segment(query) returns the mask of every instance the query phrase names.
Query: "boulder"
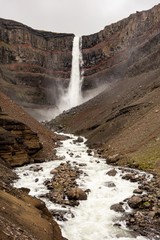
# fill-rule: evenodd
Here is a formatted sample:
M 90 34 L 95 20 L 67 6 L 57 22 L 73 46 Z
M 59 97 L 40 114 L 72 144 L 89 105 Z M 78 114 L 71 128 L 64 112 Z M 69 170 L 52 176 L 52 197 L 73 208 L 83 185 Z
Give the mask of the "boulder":
M 132 208 L 134 209 L 139 207 L 140 206 L 142 202 L 142 198 L 138 196 L 135 196 L 135 195 L 131 197 L 128 201 L 128 205 Z
M 119 204 L 113 204 L 110 208 L 110 209 L 115 211 L 116 212 L 125 212 L 124 208 L 123 208 L 122 204 L 118 203 Z
M 119 154 L 115 154 L 111 156 L 108 156 L 106 159 L 106 163 L 109 164 L 114 164 L 120 159 L 120 155 Z
M 142 194 L 143 192 L 143 190 L 142 190 L 138 188 L 139 189 L 135 189 L 133 192 L 133 193 L 138 194 Z
M 79 136 L 76 140 L 73 140 L 74 145 L 76 143 L 81 143 L 85 140 L 82 139 L 84 138 Z
M 84 141 L 82 137 L 79 136 L 77 139 L 77 142 L 80 143 Z
M 117 173 L 118 172 L 114 169 L 110 169 L 112 170 L 109 170 L 106 174 L 110 176 L 115 176 Z
M 105 186 L 110 187 L 108 188 L 116 187 L 116 185 L 111 181 L 107 182 L 105 182 Z
M 74 187 L 76 188 L 72 188 L 67 192 L 67 196 L 69 200 L 87 200 L 87 196 L 86 192 L 81 189 L 82 188 Z
M 52 169 L 50 172 L 50 174 L 57 174 L 58 172 L 58 170 L 56 169 Z

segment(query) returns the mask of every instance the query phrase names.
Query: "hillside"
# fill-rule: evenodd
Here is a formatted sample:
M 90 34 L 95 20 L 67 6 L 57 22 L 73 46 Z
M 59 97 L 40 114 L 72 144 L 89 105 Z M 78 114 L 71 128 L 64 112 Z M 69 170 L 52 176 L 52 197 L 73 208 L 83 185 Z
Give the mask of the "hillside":
M 159 123 L 160 111 L 160 67 L 160 27 L 160 4 L 147 11 L 138 12 L 129 16 L 129 17 L 118 22 L 105 27 L 106 28 L 98 33 L 87 36 L 83 36 L 82 41 L 83 51 L 83 62 L 84 77 L 83 90 L 91 89 L 104 83 L 104 91 L 96 97 L 90 100 L 90 101 L 59 116 L 48 124 L 49 127 L 86 136 L 90 147 L 95 148 L 110 162 L 110 157 L 116 154 L 116 158 L 114 164 L 130 166 L 160 173 L 160 127 Z
M 53 239 L 62 240 L 61 232 L 57 223 L 53 220 L 52 216 L 47 209 L 44 203 L 41 201 L 28 195 L 30 189 L 14 189 L 10 183 L 17 178 L 16 174 L 11 169 L 16 166 L 20 166 L 32 162 L 44 161 L 56 158 L 54 149 L 55 147 L 56 136 L 29 115 L 20 107 L 10 99 L 0 92 L 0 206 L 1 210 L 0 215 L 0 239 L 6 240 L 7 239 L 36 240 Z

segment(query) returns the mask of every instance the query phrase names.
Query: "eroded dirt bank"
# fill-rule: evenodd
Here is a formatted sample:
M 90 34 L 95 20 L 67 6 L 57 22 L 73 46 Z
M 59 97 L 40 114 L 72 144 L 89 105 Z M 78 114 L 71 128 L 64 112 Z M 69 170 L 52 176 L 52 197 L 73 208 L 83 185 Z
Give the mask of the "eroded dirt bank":
M 58 225 L 54 220 L 43 202 L 28 195 L 28 189 L 22 189 L 18 190 L 9 185 L 13 180 L 17 178 L 16 174 L 12 172 L 12 167 L 17 166 L 21 166 L 30 162 L 38 162 L 55 158 L 55 151 L 54 151 L 56 136 L 35 120 L 23 111 L 23 109 L 18 106 L 11 100 L 1 93 L 0 94 L 0 210 L 0 239 L 3 240 L 9 239 L 24 240 L 53 240 L 51 239 L 59 240 L 63 239 Z

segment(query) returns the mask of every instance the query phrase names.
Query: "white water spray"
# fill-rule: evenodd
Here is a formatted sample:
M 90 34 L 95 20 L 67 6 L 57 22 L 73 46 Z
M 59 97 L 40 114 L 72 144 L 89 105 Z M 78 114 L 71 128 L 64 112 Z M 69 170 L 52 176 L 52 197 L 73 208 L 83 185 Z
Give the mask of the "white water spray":
M 82 82 L 80 70 L 81 60 L 80 42 L 80 38 L 76 36 L 75 35 L 73 43 L 72 58 L 72 64 L 71 79 L 68 90 L 68 94 L 69 106 L 71 108 L 80 104 L 82 100 L 81 89 Z
M 81 77 L 81 73 L 80 69 L 82 64 L 81 43 L 81 38 L 75 36 L 73 41 L 72 56 L 72 62 L 71 77 L 69 85 L 67 90 L 62 89 L 60 101 L 58 105 L 58 110 L 59 110 L 58 114 L 59 114 L 64 111 L 76 106 L 82 103 L 83 101 L 81 91 L 82 82 L 83 78 Z

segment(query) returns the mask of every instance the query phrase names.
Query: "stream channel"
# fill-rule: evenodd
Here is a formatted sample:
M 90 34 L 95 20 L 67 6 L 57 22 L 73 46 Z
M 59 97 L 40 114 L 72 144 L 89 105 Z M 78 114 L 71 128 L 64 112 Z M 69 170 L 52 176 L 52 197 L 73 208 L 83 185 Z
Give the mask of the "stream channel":
M 20 188 L 22 187 L 30 189 L 30 195 L 40 198 L 44 201 L 49 210 L 67 210 L 62 206 L 51 202 L 46 198 L 39 197 L 49 192 L 44 184 L 46 179 L 50 179 L 54 176 L 49 172 L 53 169 L 57 167 L 62 163 L 69 161 L 73 166 L 77 165 L 84 172 L 77 181 L 78 185 L 83 189 L 90 189 L 90 193 L 88 195 L 88 199 L 84 201 L 80 201 L 79 205 L 75 207 L 67 207 L 72 213 L 65 216 L 68 221 L 58 221 L 62 231 L 63 236 L 69 240 L 107 240 L 131 240 L 135 239 L 140 240 L 148 239 L 141 236 L 135 237 L 130 230 L 125 227 L 125 222 L 121 222 L 121 228 L 116 227 L 114 223 L 119 223 L 122 214 L 109 209 L 111 205 L 118 203 L 133 195 L 133 190 L 137 188 L 139 184 L 122 179 L 123 172 L 117 167 L 114 167 L 118 173 L 113 177 L 106 174 L 109 170 L 113 169 L 113 167 L 106 164 L 106 160 L 98 157 L 93 153 L 89 155 L 87 151 L 88 147 L 84 144 L 87 139 L 83 138 L 84 142 L 74 142 L 77 138 L 76 136 L 64 134 L 70 138 L 68 140 L 63 140 L 61 145 L 57 149 L 57 156 L 65 158 L 62 160 L 58 160 L 36 164 L 30 164 L 26 166 L 20 167 L 15 170 L 19 178 L 14 184 L 15 187 Z M 35 165 L 40 166 L 42 170 L 37 172 L 33 170 Z M 107 182 L 112 182 L 114 186 L 109 188 Z M 132 210 L 126 205 L 127 212 Z M 138 174 L 144 174 L 143 172 Z

